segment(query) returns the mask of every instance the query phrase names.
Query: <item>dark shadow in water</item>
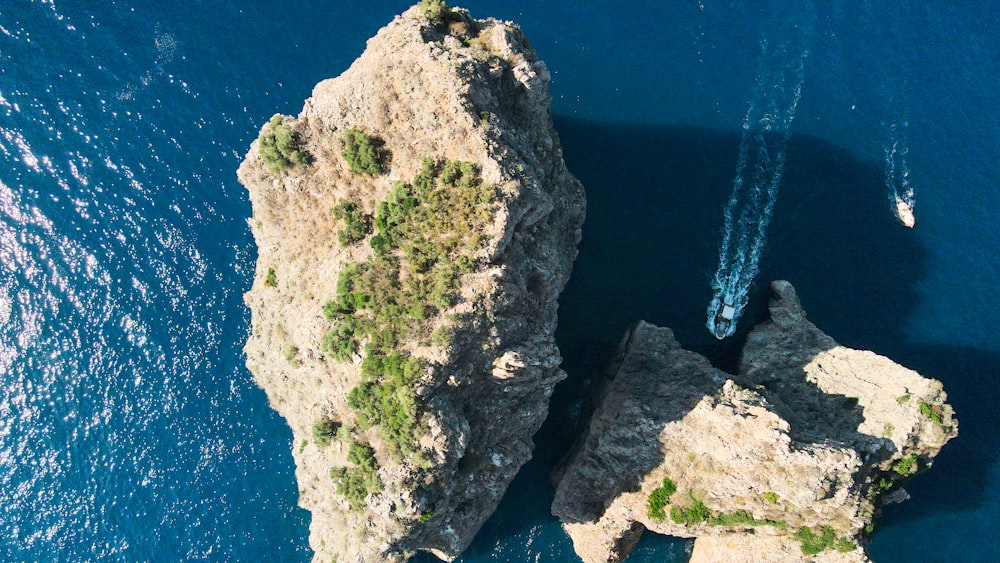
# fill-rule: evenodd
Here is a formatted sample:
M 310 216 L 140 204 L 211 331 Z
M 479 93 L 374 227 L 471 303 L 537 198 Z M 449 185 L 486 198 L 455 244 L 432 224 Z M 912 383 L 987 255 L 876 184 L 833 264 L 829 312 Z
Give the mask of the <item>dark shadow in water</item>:
M 916 300 L 915 286 L 924 275 L 927 253 L 910 231 L 899 225 L 890 211 L 879 164 L 857 160 L 846 150 L 816 137 L 792 135 L 787 148 L 787 163 L 756 284 L 736 335 L 720 343 L 704 327 L 711 294 L 710 279 L 716 268 L 723 207 L 731 191 L 741 133 L 686 127 L 598 123 L 556 116 L 567 165 L 587 188 L 588 210 L 580 252 L 571 280 L 560 300 L 560 319 L 557 338 L 570 379 L 557 386 L 548 420 L 536 436 L 536 453 L 509 489 L 496 514 L 484 525 L 463 560 L 521 561 L 507 549 L 515 536 L 557 545 L 550 553 L 557 560 L 574 561 L 569 542 L 548 512 L 554 491 L 546 476 L 579 435 L 576 425 L 588 383 L 612 356 L 627 325 L 639 319 L 672 328 L 683 347 L 704 354 L 719 368 L 733 373 L 749 327 L 767 318 L 768 281 L 786 278 L 795 285 L 810 319 L 844 345 L 871 349 L 893 357 L 888 344 L 901 341 L 901 329 Z M 688 541 L 655 539 L 642 541 L 629 562 L 646 561 L 647 541 L 673 544 L 672 553 L 685 553 Z M 964 410 L 959 382 L 949 383 L 943 373 L 928 368 L 927 375 L 945 379 L 961 424 Z M 985 475 L 966 474 L 965 488 L 981 490 Z M 957 443 L 946 447 L 941 463 L 958 454 Z M 924 477 L 913 486 L 930 482 Z

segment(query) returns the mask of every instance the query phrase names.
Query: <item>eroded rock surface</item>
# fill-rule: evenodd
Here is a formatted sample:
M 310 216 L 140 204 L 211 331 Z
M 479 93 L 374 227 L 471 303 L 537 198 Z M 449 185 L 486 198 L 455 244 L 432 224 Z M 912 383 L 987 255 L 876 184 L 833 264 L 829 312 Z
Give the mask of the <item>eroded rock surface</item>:
M 638 322 L 625 337 L 609 383 L 591 420 L 588 433 L 570 459 L 559 481 L 553 508 L 574 541 L 577 552 L 587 563 L 623 561 L 643 531 L 696 538 L 693 561 L 865 561 L 866 529 L 885 498 L 901 498 L 901 483 L 928 465 L 944 444 L 958 432 L 941 384 L 873 353 L 841 347 L 807 320 L 791 284 L 779 281 L 772 284 L 771 320 L 753 329 L 743 352 L 738 377 L 716 370 L 701 356 L 681 349 L 670 330 Z
M 532 437 L 545 418 L 553 386 L 564 377 L 553 336 L 558 296 L 570 274 L 584 214 L 583 186 L 566 170 L 550 114 L 549 73 L 516 25 L 491 19 L 477 20 L 459 8 L 432 22 L 417 8 L 411 8 L 371 38 L 364 53 L 340 77 L 319 83 L 298 116 L 278 118 L 313 160 L 280 173 L 268 168 L 261 156 L 261 140 L 255 141 L 238 173 L 253 202 L 252 230 L 259 252 L 255 282 L 245 298 L 252 312 L 252 330 L 245 348 L 248 368 L 292 430 L 301 505 L 312 513 L 309 538 L 317 561 L 401 561 L 422 549 L 452 559 L 469 544 L 533 449 Z M 367 232 L 363 240 L 344 245 L 337 237 L 345 222 L 333 209 L 349 200 L 370 220 L 391 196 L 394 182 L 411 182 L 421 171 L 427 157 L 441 170 L 443 162 L 468 162 L 496 194 L 472 255 L 465 257 L 446 305 L 406 310 L 408 338 L 394 344 L 396 352 L 422 365 L 411 390 L 388 399 L 405 406 L 416 403 L 415 444 L 389 447 L 381 426 L 368 427 L 347 403 L 348 393 L 362 382 L 361 365 L 370 337 L 362 335 L 348 361 L 338 361 L 320 344 L 335 326 L 347 326 L 344 314 L 323 309 L 338 293 L 337 280 L 348 263 L 369 263 L 380 269 Z M 358 507 L 339 492 L 330 469 L 354 470 L 364 464 L 349 459 L 350 443 L 371 447 L 377 470 Z M 352 172 L 344 156 L 346 131 L 358 130 L 378 140 L 385 167 L 374 177 Z M 417 259 L 443 264 L 456 256 L 419 256 L 421 237 L 394 252 L 400 287 L 416 287 L 427 265 L 413 266 Z M 338 433 L 328 444 L 318 445 L 312 427 L 321 420 Z M 357 322 L 369 321 L 362 310 Z

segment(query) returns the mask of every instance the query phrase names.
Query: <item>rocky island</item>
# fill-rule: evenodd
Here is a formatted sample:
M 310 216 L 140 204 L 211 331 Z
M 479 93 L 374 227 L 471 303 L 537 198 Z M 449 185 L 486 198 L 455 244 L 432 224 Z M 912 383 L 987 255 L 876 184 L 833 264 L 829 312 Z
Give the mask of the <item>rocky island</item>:
M 907 499 L 902 483 L 930 465 L 942 446 L 957 434 L 957 425 L 941 384 L 874 353 L 844 348 L 808 321 L 791 283 L 774 281 L 769 320 L 750 331 L 736 376 L 714 369 L 704 357 L 682 349 L 669 330 L 639 321 L 624 338 L 588 429 L 562 469 L 552 510 L 572 537 L 576 551 L 586 563 L 623 561 L 644 531 L 696 539 L 692 562 L 868 561 L 864 548 L 875 514 L 883 504 Z
M 550 114 L 549 73 L 516 25 L 491 19 L 473 19 L 467 11 L 426 0 L 394 19 L 368 42 L 366 50 L 340 77 L 319 83 L 297 117 L 276 115 L 261 131 L 237 173 L 252 201 L 251 229 L 259 250 L 256 279 L 245 298 L 253 315 L 246 350 L 248 368 L 292 430 L 300 504 L 311 512 L 310 541 L 317 561 L 363 562 L 402 561 L 421 550 L 449 560 L 459 554 L 493 511 L 518 470 L 532 455 L 532 437 L 546 417 L 553 386 L 565 377 L 554 338 L 557 299 L 570 274 L 585 210 L 583 187 L 566 169 Z

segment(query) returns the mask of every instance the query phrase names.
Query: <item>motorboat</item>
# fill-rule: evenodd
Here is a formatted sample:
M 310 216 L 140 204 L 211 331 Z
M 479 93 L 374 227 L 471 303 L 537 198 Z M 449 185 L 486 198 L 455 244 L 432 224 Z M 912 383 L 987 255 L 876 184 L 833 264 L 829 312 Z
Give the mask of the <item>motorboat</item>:
M 723 303 L 718 312 L 714 320 L 714 324 L 712 332 L 717 339 L 721 340 L 732 334 L 734 327 L 734 320 L 736 312 L 735 306 L 729 303 Z
M 898 218 L 905 227 L 913 228 L 915 224 L 915 218 L 911 204 L 910 204 L 902 198 L 896 195 L 895 200 L 895 210 Z

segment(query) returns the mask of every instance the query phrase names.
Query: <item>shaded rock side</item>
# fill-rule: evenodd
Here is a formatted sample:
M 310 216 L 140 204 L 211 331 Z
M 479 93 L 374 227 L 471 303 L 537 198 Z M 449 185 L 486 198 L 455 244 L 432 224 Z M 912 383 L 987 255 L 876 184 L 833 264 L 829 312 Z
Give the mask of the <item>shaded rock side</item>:
M 694 561 L 865 561 L 866 529 L 885 498 L 906 497 L 899 487 L 905 479 L 925 467 L 958 428 L 940 384 L 872 353 L 842 348 L 807 321 L 790 283 L 775 281 L 772 320 L 753 329 L 743 353 L 739 377 L 718 371 L 699 355 L 681 349 L 669 330 L 640 322 L 627 333 L 614 366 L 615 374 L 592 418 L 588 432 L 565 469 L 557 487 L 553 510 L 573 539 L 578 554 L 587 562 L 623 561 L 643 530 L 695 539 Z
M 317 561 L 402 561 L 421 549 L 450 560 L 467 547 L 533 449 L 532 437 L 545 419 L 553 386 L 565 376 L 554 340 L 558 296 L 569 276 L 584 216 L 584 189 L 566 169 L 550 115 L 549 74 L 516 25 L 491 19 L 475 20 L 464 10 L 454 9 L 441 21 L 429 21 L 418 8 L 410 8 L 369 40 L 366 51 L 340 77 L 319 83 L 297 117 L 279 116 L 313 160 L 281 174 L 269 170 L 261 156 L 261 140 L 255 141 L 238 173 L 253 202 L 251 228 L 259 250 L 255 280 L 245 299 L 252 311 L 251 332 L 246 345 L 247 366 L 292 430 L 300 504 L 311 512 L 310 543 Z M 378 427 L 367 428 L 347 402 L 348 393 L 360 383 L 364 340 L 350 361 L 336 361 L 320 344 L 332 327 L 323 306 L 337 294 L 337 279 L 347 263 L 375 260 L 368 240 L 342 245 L 336 232 L 344 225 L 333 209 L 348 200 L 369 216 L 390 196 L 394 181 L 410 181 L 420 172 L 425 158 L 471 163 L 496 194 L 478 249 L 456 283 L 454 301 L 431 311 L 412 339 L 397 343 L 398 352 L 419 360 L 423 368 L 414 385 L 420 431 L 417 452 L 393 453 Z M 352 468 L 344 439 L 319 447 L 312 426 L 322 419 L 373 449 L 381 488 L 364 496 L 362 507 L 352 507 L 331 478 L 331 468 Z M 344 156 L 344 135 L 351 128 L 376 137 L 385 156 L 382 173 L 372 177 L 351 172 Z M 448 338 L 433 339 L 439 328 Z

